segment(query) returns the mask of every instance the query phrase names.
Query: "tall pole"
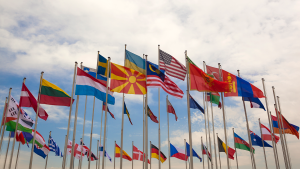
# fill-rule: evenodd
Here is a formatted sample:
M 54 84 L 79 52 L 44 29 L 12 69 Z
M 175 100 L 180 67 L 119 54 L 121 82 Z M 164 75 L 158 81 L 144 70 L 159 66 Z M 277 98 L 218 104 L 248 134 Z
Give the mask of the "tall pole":
M 97 140 L 97 158 L 99 158 L 99 140 Z M 98 169 L 98 161 L 96 161 L 96 169 Z M 104 152 L 103 155 L 105 155 Z
M 266 169 L 268 169 L 266 156 L 264 144 L 264 141 L 262 132 L 260 119 L 259 117 L 258 121 L 259 119 L 259 123 L 261 135 L 262 140 L 261 138 L 262 142 L 263 148 L 265 161 Z
M 146 158 L 144 163 L 145 167 L 145 169 L 148 169 L 148 119 L 147 114 L 148 116 L 148 89 L 146 95 L 145 110 L 145 114 L 146 112 L 145 117 L 145 150 Z M 145 65 L 147 65 L 147 55 L 145 55 Z M 146 83 L 147 81 L 147 70 L 146 72 Z M 151 161 L 150 162 L 150 167 L 151 165 Z M 151 160 L 151 158 L 149 159 Z
M 133 150 L 134 142 L 132 140 L 132 169 L 133 169 Z
M 18 150 L 16 159 L 15 168 L 16 169 L 17 169 L 17 165 L 18 161 L 19 153 L 21 142 L 19 142 Z
M 220 158 L 220 150 L 219 150 L 219 146 L 218 146 L 218 154 L 219 154 L 219 164 L 220 164 L 220 169 L 221 169 L 221 158 Z M 218 133 L 216 133 L 218 139 Z M 223 105 L 223 102 L 222 102 Z M 219 145 L 219 144 L 218 144 Z
M 114 169 L 115 169 L 115 160 L 116 148 L 116 142 L 115 140 L 115 144 L 114 148 L 115 146 L 114 151 Z M 103 155 L 104 157 L 104 154 Z
M 207 96 L 206 92 L 203 92 L 203 98 L 204 112 L 205 126 L 205 134 L 206 138 L 205 136 L 206 140 L 206 145 L 208 145 L 207 134 L 207 128 L 206 117 L 206 113 L 207 105 L 206 104 L 207 100 Z M 209 159 L 207 158 L 208 169 L 210 168 L 209 163 Z
M 223 92 L 221 92 L 222 107 L 223 119 L 224 128 L 225 140 L 226 148 L 226 152 L 228 152 L 228 148 L 227 137 L 227 130 L 225 116 L 226 118 L 225 113 L 224 105 L 225 105 L 223 97 Z M 221 68 L 221 64 L 219 63 L 218 62 L 219 72 L 219 73 L 221 81 L 223 81 Z M 227 168 L 230 169 L 229 164 L 229 160 L 228 153 L 226 153 L 227 159 Z M 221 160 L 220 162 L 220 169 L 221 169 Z
M 145 133 L 144 135 L 145 131 L 145 98 L 143 94 L 143 163 L 142 162 L 143 166 L 143 169 L 145 168 L 144 161 L 145 163 L 145 155 L 144 154 L 145 154 L 144 150 L 145 144 Z
M 204 161 L 205 163 L 203 152 L 203 146 L 202 135 L 201 138 L 201 147 L 203 160 L 203 169 L 205 169 L 205 166 Z M 208 164 L 208 166 L 209 166 L 209 165 Z
M 32 145 L 31 154 L 30 158 L 29 169 L 33 168 L 32 167 L 33 154 L 35 142 L 36 135 L 37 125 L 38 116 L 40 104 L 40 96 L 42 84 L 42 81 L 44 72 L 41 72 L 40 83 L 39 88 L 39 92 L 38 96 L 39 96 L 38 98 L 37 109 L 35 123 L 34 133 L 33 138 Z
M 264 93 L 266 105 L 268 118 L 270 131 L 272 132 L 272 142 L 273 148 L 274 158 L 276 166 L 276 169 L 280 169 L 278 157 L 277 152 L 277 148 L 274 138 L 274 133 L 272 121 L 269 113 L 270 112 L 269 109 L 268 103 L 266 90 L 265 87 L 265 80 L 266 79 L 262 78 L 262 81 Z
M 282 129 L 283 127 L 281 125 L 278 114 L 278 110 L 276 97 L 275 90 L 274 86 L 272 86 L 273 93 L 274 99 L 275 104 L 274 104 L 277 120 L 279 128 L 280 137 L 281 143 L 283 154 L 284 159 L 285 163 L 285 165 L 286 169 L 289 169 L 288 160 L 287 162 L 285 147 L 282 133 Z
M 76 73 L 77 66 L 77 62 L 75 62 L 74 73 L 73 77 L 72 90 L 70 105 L 69 114 L 68 125 L 66 139 L 67 137 L 64 147 L 64 153 L 63 160 L 62 169 L 65 169 L 66 158 L 67 156 L 66 157 L 67 151 L 67 147 L 69 135 L 70 125 L 72 110 L 73 97 L 74 93 L 74 88 Z M 72 155 L 71 156 L 72 158 Z
M 250 153 L 252 161 L 252 163 L 254 167 L 254 169 L 256 169 L 255 159 L 252 146 L 252 141 L 251 139 L 249 126 L 247 114 L 246 108 L 245 104 L 244 97 L 242 97 L 243 104 L 245 115 L 246 123 L 248 138 L 250 146 Z M 239 78 L 240 77 L 240 73 L 239 70 L 237 70 L 238 74 Z
M 187 104 L 188 120 L 189 135 L 190 153 L 190 169 L 193 169 L 193 158 L 192 141 L 192 136 L 191 121 L 190 108 L 189 89 L 190 91 L 189 86 L 189 62 L 187 56 L 187 49 L 185 52 L 186 66 L 187 74 L 186 72 L 187 76 Z
M 2 123 L 4 119 L 5 115 L 6 105 L 8 102 L 8 98 L 6 97 L 4 106 L 2 107 L 4 108 L 3 111 L 3 115 L 1 121 L 0 133 L 2 136 L 2 128 L 4 124 Z
M 106 94 L 105 114 L 104 123 L 104 130 L 103 145 L 103 150 L 102 165 L 102 169 L 104 169 L 104 164 L 105 154 L 106 138 L 106 131 L 107 115 L 107 109 L 108 103 L 107 105 L 108 95 L 108 91 L 109 81 L 110 67 L 111 63 L 110 62 L 110 57 L 108 57 L 107 63 L 108 63 L 107 67 L 108 71 L 107 72 L 107 77 L 106 75 L 107 79 Z
M 8 109 L 11 97 L 11 92 L 12 88 L 10 88 L 9 91 L 7 103 L 4 109 L 6 112 L 4 114 L 4 121 L 5 123 L 3 125 L 1 138 L 0 145 L 0 153 L 1 151 L 2 143 L 3 141 L 3 137 L 5 133 L 5 131 L 6 125 L 5 125 L 8 112 Z M 2 125 L 2 122 L 1 123 Z
M 50 142 L 51 130 L 49 133 L 48 146 L 49 148 Z M 45 169 L 47 168 L 48 154 L 46 158 Z
M 235 155 L 236 153 L 236 159 L 237 169 L 239 168 L 238 165 L 238 160 L 236 148 L 236 145 L 234 133 L 234 128 L 232 128 L 233 132 L 233 137 L 234 141 L 235 153 L 236 151 Z
M 160 154 L 161 154 L 160 151 L 161 147 L 160 146 L 160 88 L 158 88 L 158 120 L 159 118 L 158 122 L 159 120 L 158 129 L 158 141 L 159 157 L 159 164 L 158 162 L 159 166 L 159 169 L 161 169 Z M 158 61 L 159 64 L 159 57 L 159 53 L 160 45 L 158 45 Z M 159 65 L 158 63 L 158 69 L 160 70 L 160 63 Z M 147 66 L 146 64 L 145 66 Z M 170 161 L 169 162 L 170 164 Z
M 187 152 L 186 143 L 186 139 L 184 139 L 185 152 L 185 156 L 187 156 Z M 186 168 L 187 169 L 187 160 L 185 160 Z M 169 144 L 170 144 L 170 143 L 169 142 Z M 188 160 L 188 157 L 187 158 Z M 169 167 L 169 169 L 170 169 L 170 168 Z
M 121 143 L 120 158 L 120 169 L 122 169 L 122 165 L 123 157 L 122 159 L 123 151 L 123 136 L 124 120 L 124 102 L 125 94 L 123 93 L 122 108 L 122 119 L 121 134 Z M 125 44 L 124 59 L 124 63 L 125 65 L 126 55 L 126 47 L 127 45 Z
M 97 146 L 101 145 L 102 147 L 101 140 L 102 132 L 102 128 L 103 114 L 103 103 L 102 101 L 102 105 L 101 116 L 101 121 L 100 134 L 100 144 Z M 99 158 L 97 162 L 99 167 L 97 168 L 100 168 L 100 155 Z M 105 155 L 104 151 L 103 154 L 104 155 Z
M 212 120 L 213 132 L 214 145 L 215 157 L 215 165 L 216 169 L 218 169 L 218 167 L 217 163 L 218 165 L 217 160 L 216 145 L 215 137 L 214 122 L 213 114 L 213 110 L 212 101 L 211 103 L 211 111 L 212 115 L 210 116 L 212 116 Z
M 151 169 L 152 163 L 152 156 L 151 158 L 152 153 L 152 149 L 150 149 L 150 169 Z M 152 144 L 151 145 L 151 140 L 150 143 L 150 148 Z
M 7 157 L 10 143 L 11 136 L 11 132 L 9 132 L 9 136 L 7 148 L 5 157 L 3 169 L 5 169 L 6 165 Z M 16 133 L 15 132 L 15 134 L 16 134 Z
M 171 169 L 170 154 L 170 146 L 169 131 L 169 114 L 167 109 L 167 119 L 168 123 L 167 121 L 168 127 L 168 155 L 169 161 L 168 159 L 169 163 L 169 169 Z M 168 94 L 166 97 L 166 104 L 168 101 Z

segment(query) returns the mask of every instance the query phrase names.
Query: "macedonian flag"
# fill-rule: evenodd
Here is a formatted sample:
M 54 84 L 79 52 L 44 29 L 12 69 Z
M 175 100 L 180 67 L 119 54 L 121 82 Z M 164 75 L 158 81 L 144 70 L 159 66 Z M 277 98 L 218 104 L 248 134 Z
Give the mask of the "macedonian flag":
M 141 95 L 147 93 L 146 83 L 146 79 L 145 75 L 132 69 L 122 66 L 112 63 L 111 66 L 111 86 L 110 84 L 111 91 L 120 93 L 133 94 L 137 94 Z

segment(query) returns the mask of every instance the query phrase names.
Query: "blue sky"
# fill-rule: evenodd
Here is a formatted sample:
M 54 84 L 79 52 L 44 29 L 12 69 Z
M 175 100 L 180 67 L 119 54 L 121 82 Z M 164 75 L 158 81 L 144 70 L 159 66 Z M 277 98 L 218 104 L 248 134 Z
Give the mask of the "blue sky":
M 112 62 L 123 65 L 124 55 L 124 45 L 127 44 L 127 50 L 141 56 L 147 54 L 150 61 L 157 64 L 157 45 L 184 64 L 184 51 L 187 50 L 189 57 L 201 68 L 204 60 L 210 66 L 217 67 L 218 62 L 222 64 L 222 68 L 234 74 L 239 69 L 242 77 L 262 90 L 261 78 L 265 78 L 270 111 L 274 113 L 274 102 L 271 87 L 275 85 L 276 93 L 281 99 L 281 107 L 284 115 L 291 123 L 299 125 L 300 116 L 297 116 L 299 99 L 297 95 L 300 91 L 298 84 L 300 56 L 298 38 L 300 34 L 299 1 L 271 1 L 267 0 L 246 2 L 235 0 L 215 2 L 199 1 L 121 1 L 117 0 L 107 1 L 38 1 L 13 1 L 2 2 L 1 9 L 2 13 L 0 21 L 0 56 L 2 65 L 0 69 L 0 111 L 3 111 L 3 104 L 11 86 L 13 98 L 19 99 L 23 77 L 26 77 L 26 85 L 36 98 L 41 70 L 45 72 L 44 78 L 71 94 L 74 62 L 83 62 L 83 65 L 95 68 L 98 50 L 104 57 L 111 57 Z M 130 113 L 133 125 L 132 126 L 125 115 L 124 121 L 124 150 L 131 155 L 132 141 L 136 147 L 142 150 L 142 96 L 125 95 L 125 102 Z M 49 115 L 49 119 L 45 121 L 38 119 L 38 131 L 47 139 L 50 130 L 55 141 L 63 148 L 68 120 L 69 108 L 65 107 L 43 105 Z M 170 101 L 174 107 L 178 116 L 178 122 L 170 113 L 170 139 L 172 144 L 184 149 L 183 139 L 188 139 L 186 96 L 185 94 L 182 100 L 169 96 Z M 232 130 L 233 126 L 237 134 L 247 141 L 245 118 L 241 98 L 225 98 L 229 146 L 233 147 L 233 139 Z M 113 157 L 114 140 L 120 145 L 122 101 L 122 94 L 115 93 L 116 104 L 110 107 L 111 112 L 115 115 L 116 121 L 108 115 L 107 128 L 107 148 L 109 155 Z M 200 155 L 200 143 L 201 135 L 205 141 L 204 119 L 201 112 L 191 109 L 193 140 L 193 146 Z M 161 90 L 161 138 L 162 152 L 167 156 L 167 121 L 165 97 L 166 93 Z M 266 112 L 260 109 L 253 109 L 246 103 L 250 128 L 259 135 L 258 118 L 261 118 L 263 124 L 268 126 Z M 102 102 L 96 99 L 93 133 L 92 148 L 95 154 L 97 140 L 100 139 L 101 109 Z M 299 165 L 298 156 L 300 147 L 295 137 L 288 134 L 287 139 L 293 166 Z M 93 97 L 88 97 L 84 142 L 88 146 L 91 127 Z M 76 137 L 77 144 L 82 135 L 85 96 L 80 96 Z M 219 108 L 214 107 L 215 130 L 224 141 L 224 135 L 222 112 Z M 151 88 L 149 92 L 149 105 L 154 114 L 158 116 L 158 90 Z M 30 151 L 26 146 L 22 146 L 18 168 L 28 168 Z M 149 120 L 149 140 L 158 147 L 158 125 Z M 249 152 L 238 150 L 239 165 L 246 169 L 251 168 Z M 61 165 L 61 158 L 57 157 L 51 152 L 49 156 L 49 168 L 58 169 Z M 262 148 L 257 147 L 255 156 L 258 168 L 264 166 L 263 153 Z M 273 149 L 267 148 L 268 167 L 274 168 Z M 40 168 L 44 166 L 45 162 L 42 158 L 34 155 L 34 168 Z M 185 168 L 185 162 L 171 158 L 172 168 Z M 186 94 L 186 81 L 171 78 Z M 191 95 L 203 106 L 202 93 L 193 91 Z M 284 166 L 280 143 L 277 147 L 280 154 L 280 166 Z M 34 120 L 35 114 L 32 108 L 24 108 Z M 5 155 L 7 143 L 6 137 L 1 152 L 1 157 Z M 124 160 L 124 168 L 131 168 L 131 162 Z M 199 167 L 203 164 L 194 158 L 194 167 Z M 221 154 L 223 168 L 226 164 L 225 154 Z M 158 160 L 152 159 L 153 166 L 158 166 Z M 142 162 L 134 161 L 135 168 L 140 166 Z M 106 162 L 107 168 L 113 168 L 112 163 Z M 168 163 L 164 162 L 161 168 L 168 168 Z M 235 161 L 231 161 L 231 167 L 235 167 Z M 71 115 L 74 116 L 75 104 Z M 83 165 L 88 166 L 85 158 Z M 115 165 L 119 167 L 119 158 Z M 260 100 L 265 106 L 265 99 Z M 3 158 L 1 158 L 0 165 L 3 165 Z M 72 118 L 71 126 L 74 126 Z M 96 166 L 92 161 L 92 167 Z M 5 137 L 9 136 L 6 131 Z

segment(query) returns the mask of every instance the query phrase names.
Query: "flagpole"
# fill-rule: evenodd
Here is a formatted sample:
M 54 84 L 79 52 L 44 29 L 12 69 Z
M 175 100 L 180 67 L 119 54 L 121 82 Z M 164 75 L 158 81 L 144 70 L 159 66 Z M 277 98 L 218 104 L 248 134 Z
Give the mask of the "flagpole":
M 49 148 L 50 142 L 51 130 L 49 133 L 48 146 Z M 45 169 L 47 168 L 48 154 L 46 158 Z
M 225 139 L 226 149 L 225 147 L 226 151 L 227 152 L 228 152 L 228 148 L 227 137 L 227 129 L 226 125 L 225 114 L 224 105 L 225 105 L 223 96 L 223 92 L 221 92 L 222 107 L 223 117 L 224 131 Z M 223 81 L 221 68 L 221 64 L 219 63 L 218 62 L 219 72 L 220 80 Z M 229 164 L 229 160 L 228 153 L 226 153 L 227 159 L 227 168 L 230 169 Z M 220 162 L 220 169 L 221 169 L 221 160 Z
M 203 152 L 203 146 L 202 135 L 201 138 L 201 147 L 203 160 L 203 169 L 205 169 L 205 168 L 204 161 L 205 163 Z
M 168 144 L 169 142 L 168 147 L 169 161 L 169 169 L 171 169 L 170 155 L 170 145 L 169 132 L 169 114 L 167 109 L 167 119 L 168 123 L 167 121 L 168 127 Z M 168 94 L 166 97 L 166 104 L 168 101 Z
M 11 92 L 12 88 L 10 88 L 9 91 L 7 103 L 4 109 L 4 112 L 6 109 L 6 112 L 4 114 L 4 121 L 5 123 L 3 125 L 1 138 L 0 145 L 0 153 L 1 151 L 2 144 L 3 140 L 3 137 L 5 133 L 4 134 L 6 126 L 6 124 L 5 126 L 7 116 L 9 103 L 11 98 Z M 1 152 L 0 154 L 1 156 Z M 2 122 L 1 123 L 2 125 Z
M 185 156 L 187 157 L 188 160 L 187 154 L 186 141 L 186 139 L 184 139 L 185 152 Z M 187 169 L 187 160 L 185 160 L 186 168 Z M 170 143 L 169 142 L 169 144 L 170 144 Z
M 64 157 L 68 154 L 66 153 L 64 154 L 63 154 L 62 167 L 63 169 L 64 161 Z M 68 145 L 66 144 L 67 140 L 67 134 L 65 137 L 65 145 Z
M 158 129 L 158 141 L 159 157 L 159 164 L 158 162 L 159 166 L 159 169 L 161 169 L 160 154 L 160 147 L 161 149 L 160 144 L 160 88 L 158 88 L 158 122 L 159 120 Z M 160 45 L 158 45 L 158 68 L 160 71 L 159 57 L 159 53 Z M 145 66 L 147 66 L 146 64 Z M 169 162 L 170 164 L 170 161 Z
M 236 159 L 237 169 L 239 169 L 238 164 L 238 159 L 237 154 L 236 145 L 234 133 L 234 128 L 232 128 L 233 132 L 234 145 L 235 149 Z
M 134 142 L 132 140 L 132 169 L 133 169 L 133 150 Z
M 219 150 L 219 146 L 218 145 L 219 163 L 220 163 L 220 169 L 221 169 L 221 158 L 220 158 L 220 150 Z M 218 133 L 216 133 L 218 139 Z M 223 102 L 222 102 L 223 105 Z M 219 144 L 218 144 L 219 145 Z
M 110 57 L 108 57 L 107 64 L 108 62 L 107 68 L 108 72 L 107 70 L 107 77 L 106 75 L 107 79 L 106 92 L 106 99 L 105 110 L 104 125 L 104 130 L 103 145 L 103 152 L 102 165 L 102 169 L 104 169 L 104 163 L 105 153 L 104 155 L 105 151 L 106 139 L 105 140 L 106 136 L 106 131 L 107 115 L 107 109 L 108 103 L 107 105 L 108 95 L 109 90 L 108 92 L 109 80 L 109 75 L 111 70 L 110 69 L 110 65 L 111 65 L 110 61 Z
M 19 153 L 21 142 L 19 142 L 18 150 L 16 159 L 15 168 L 16 169 L 17 169 L 17 166 Z
M 144 152 L 145 144 L 145 117 L 147 118 L 147 116 L 145 116 L 145 101 L 145 97 L 143 94 L 143 169 L 145 168 L 145 150 Z M 144 53 L 143 55 L 143 60 L 144 58 Z
M 206 141 L 206 145 L 208 145 L 207 142 L 208 142 L 207 139 L 207 128 L 206 117 L 206 113 L 207 105 L 206 104 L 207 100 L 206 102 L 207 96 L 206 92 L 203 92 L 203 98 L 204 112 L 205 126 L 205 131 Z M 207 157 L 208 169 L 210 168 L 209 164 L 209 160 Z
M 7 148 L 5 157 L 3 169 L 5 169 L 6 165 L 7 157 L 10 143 L 11 133 L 12 132 L 9 132 L 9 136 Z M 15 132 L 15 134 L 16 134 L 16 133 Z
M 152 159 L 152 148 L 151 148 L 150 149 L 150 169 L 151 169 Z M 150 142 L 150 148 L 151 146 L 152 144 L 151 145 L 151 140 Z M 159 162 L 160 162 L 160 161 L 159 160 Z
M 267 95 L 264 82 L 265 82 L 264 78 L 262 78 L 262 81 L 264 93 L 266 105 L 268 118 L 269 123 L 269 127 L 272 134 L 272 142 L 273 148 L 274 158 L 276 166 L 276 169 L 280 169 L 279 164 L 279 162 L 277 152 L 277 147 L 275 142 L 274 141 L 274 133 L 272 121 L 269 113 L 269 108 L 268 104 Z M 275 150 L 274 148 L 275 146 Z
M 115 144 L 114 148 L 115 146 L 114 151 L 114 169 L 115 169 L 115 160 L 116 148 L 116 142 L 115 140 Z M 103 155 L 104 157 L 104 154 Z
M 242 97 L 243 105 L 245 114 L 246 124 L 248 137 L 250 146 L 250 153 L 252 161 L 254 168 L 255 169 L 256 169 L 255 157 L 254 157 L 252 145 L 252 141 L 251 139 L 249 125 L 248 120 L 247 113 L 245 105 L 244 97 Z M 240 76 L 240 74 L 239 70 L 237 70 L 238 74 L 239 78 Z
M 103 114 L 103 103 L 104 103 L 102 100 L 102 106 L 101 117 L 101 121 L 100 134 L 100 144 L 102 147 L 101 140 L 102 132 L 102 128 Z M 100 168 L 100 157 L 101 159 L 100 155 L 97 162 L 98 164 L 98 168 L 96 169 Z M 103 155 L 105 155 L 104 152 Z M 99 147 L 99 144 L 98 145 Z
M 218 169 L 217 160 L 216 145 L 215 137 L 214 122 L 213 114 L 213 110 L 212 101 L 211 103 L 211 111 L 212 115 L 210 116 L 212 116 L 212 120 L 213 132 L 214 146 L 215 155 L 216 169 Z
M 288 148 L 286 138 L 285 130 L 283 130 L 283 133 L 285 145 L 287 157 L 290 167 L 291 169 L 292 167 L 292 163 L 290 161 L 289 149 Z M 281 125 L 284 126 L 283 124 L 283 120 L 282 111 L 280 105 L 279 96 L 277 96 L 278 107 L 279 109 L 281 121 Z
M 148 169 L 148 116 L 147 118 L 148 112 L 148 89 L 146 94 L 145 109 L 145 134 L 146 134 L 145 137 L 145 150 L 146 158 L 144 163 L 145 167 L 145 169 Z M 145 65 L 147 65 L 147 55 L 145 55 Z M 147 70 L 146 72 L 146 84 L 147 82 Z M 151 157 L 150 159 L 150 167 L 151 165 Z
M 8 99 L 6 96 L 4 107 L 3 105 L 4 110 L 3 108 L 3 114 L 1 122 L 0 134 L 2 135 L 3 133 L 2 132 L 2 128 L 4 124 L 2 126 L 3 119 L 4 121 L 5 111 L 6 105 L 8 101 Z
M 190 165 L 191 167 L 189 168 L 193 169 L 193 158 L 192 141 L 191 120 L 190 109 L 189 88 L 189 66 L 187 56 L 187 50 L 185 50 L 186 67 L 187 73 L 186 72 L 187 76 L 187 102 L 188 116 L 188 120 L 189 136 L 190 152 Z
M 72 110 L 73 97 L 74 93 L 75 78 L 76 76 L 77 62 L 75 62 L 74 73 L 73 77 L 72 90 L 70 105 L 69 116 L 68 123 L 67 134 L 66 136 L 67 138 L 65 143 L 64 152 L 63 162 L 62 169 L 65 169 L 66 158 L 67 150 L 68 139 L 69 137 L 70 125 Z
M 281 125 L 278 115 L 278 110 L 276 98 L 275 89 L 273 85 L 272 87 L 274 99 L 275 104 L 274 104 L 276 116 L 277 116 L 277 120 L 279 128 L 280 138 L 282 147 L 283 155 L 285 163 L 285 167 L 288 169 L 289 169 L 289 167 L 286 156 L 285 147 L 282 133 L 282 129 L 283 127 Z
M 97 140 L 97 157 L 99 160 L 99 140 Z M 96 162 L 96 169 L 98 169 L 98 159 Z M 103 154 L 104 156 L 104 153 Z
M 37 125 L 38 117 L 39 110 L 40 104 L 40 96 L 42 84 L 42 81 L 44 72 L 42 70 L 40 80 L 39 90 L 38 99 L 37 108 L 36 115 L 35 124 L 34 133 L 32 141 L 32 146 L 30 158 L 29 169 L 33 168 L 32 167 L 33 154 L 35 142 L 36 134 Z
M 258 121 L 259 119 L 259 123 L 261 135 L 263 148 L 265 161 L 266 169 L 268 169 L 266 156 L 265 149 L 263 136 L 262 131 L 260 119 L 259 117 Z M 273 136 L 272 135 L 272 137 L 273 137 Z

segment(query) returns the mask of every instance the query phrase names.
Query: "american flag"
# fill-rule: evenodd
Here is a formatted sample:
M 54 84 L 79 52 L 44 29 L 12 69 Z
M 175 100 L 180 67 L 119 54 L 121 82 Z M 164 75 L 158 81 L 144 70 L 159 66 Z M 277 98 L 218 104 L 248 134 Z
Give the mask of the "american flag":
M 173 57 L 169 54 L 161 50 L 159 50 L 159 61 L 160 59 L 159 65 L 161 70 L 165 70 L 166 74 L 167 74 L 173 77 L 177 78 L 181 80 L 184 80 L 186 75 L 186 67 L 183 65 Z
M 147 86 L 150 87 L 161 87 L 164 91 L 173 96 L 178 98 L 182 98 L 184 94 L 182 90 L 167 76 L 165 76 L 164 82 L 157 76 L 152 75 L 148 75 L 147 78 Z

